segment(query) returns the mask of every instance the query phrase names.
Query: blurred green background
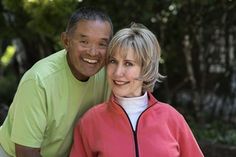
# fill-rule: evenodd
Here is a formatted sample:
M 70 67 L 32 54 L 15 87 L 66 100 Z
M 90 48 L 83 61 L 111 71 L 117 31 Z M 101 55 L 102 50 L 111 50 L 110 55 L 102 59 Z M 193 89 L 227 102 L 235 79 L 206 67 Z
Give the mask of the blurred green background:
M 205 154 L 210 154 L 210 148 L 213 144 L 226 146 L 226 148 L 235 148 L 236 144 L 236 36 L 236 1 L 232 0 L 2 0 L 0 3 L 0 110 L 0 124 L 2 123 L 13 98 L 19 81 L 26 70 L 30 68 L 35 62 L 61 49 L 60 35 L 64 30 L 68 19 L 73 11 L 77 8 L 84 6 L 96 6 L 105 10 L 111 16 L 114 26 L 115 33 L 118 29 L 128 26 L 132 21 L 143 24 L 156 34 L 162 49 L 162 58 L 160 68 L 161 74 L 168 76 L 163 83 L 157 85 L 154 95 L 160 100 L 169 103 L 184 115 L 204 151 Z M 230 157 L 230 152 L 226 150 L 226 156 Z M 215 153 L 214 157 L 217 157 L 218 153 Z M 216 148 L 215 152 L 220 149 Z M 236 150 L 233 156 L 236 155 Z

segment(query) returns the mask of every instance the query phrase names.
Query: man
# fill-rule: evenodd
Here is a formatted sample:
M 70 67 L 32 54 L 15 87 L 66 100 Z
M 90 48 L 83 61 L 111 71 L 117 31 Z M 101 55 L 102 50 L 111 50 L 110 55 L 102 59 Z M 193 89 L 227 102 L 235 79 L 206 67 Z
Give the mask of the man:
M 72 135 L 74 124 L 79 116 L 90 107 L 95 104 L 102 102 L 106 99 L 109 94 L 107 87 L 103 66 L 108 44 L 112 36 L 113 30 L 112 22 L 108 16 L 100 10 L 93 8 L 81 8 L 72 15 L 68 23 L 66 31 L 61 36 L 65 49 L 54 54 L 38 62 L 29 70 L 24 75 L 19 85 L 15 96 L 7 117 L 0 129 L 0 155 L 22 157 L 66 157 L 68 155 L 72 141 Z

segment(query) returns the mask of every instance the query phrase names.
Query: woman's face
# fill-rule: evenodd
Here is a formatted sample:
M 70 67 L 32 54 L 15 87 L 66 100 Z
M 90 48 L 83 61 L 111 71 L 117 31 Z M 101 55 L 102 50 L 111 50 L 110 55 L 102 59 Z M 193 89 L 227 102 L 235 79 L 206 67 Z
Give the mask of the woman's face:
M 142 88 L 143 81 L 137 80 L 140 76 L 141 72 L 141 65 L 135 58 L 134 52 L 131 48 L 126 50 L 128 51 L 126 56 L 121 55 L 122 53 L 118 51 L 115 52 L 114 55 L 109 57 L 107 68 L 107 73 L 109 85 L 111 86 L 112 91 L 116 96 L 123 97 L 134 97 L 141 96 Z

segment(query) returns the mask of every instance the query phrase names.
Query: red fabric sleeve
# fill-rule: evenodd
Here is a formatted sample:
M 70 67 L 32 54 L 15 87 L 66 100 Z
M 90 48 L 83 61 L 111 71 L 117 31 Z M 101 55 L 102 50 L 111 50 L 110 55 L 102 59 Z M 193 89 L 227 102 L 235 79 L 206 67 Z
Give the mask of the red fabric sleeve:
M 179 124 L 180 124 L 179 136 L 178 143 L 179 141 L 180 151 L 180 156 L 183 157 L 204 157 L 204 156 L 193 134 L 190 128 L 184 118 L 181 116 Z
M 92 152 L 89 146 L 88 145 L 88 141 L 86 140 L 86 136 L 83 132 L 83 129 L 82 122 L 81 120 L 76 126 L 74 130 L 74 139 L 72 147 L 70 154 L 70 157 L 93 157 Z

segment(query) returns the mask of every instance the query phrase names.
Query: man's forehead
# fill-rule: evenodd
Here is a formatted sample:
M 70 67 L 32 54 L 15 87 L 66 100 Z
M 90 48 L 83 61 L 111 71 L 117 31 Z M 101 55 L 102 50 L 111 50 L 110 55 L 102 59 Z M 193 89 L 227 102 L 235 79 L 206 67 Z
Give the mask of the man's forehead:
M 100 40 L 109 41 L 109 35 L 108 37 L 106 36 L 101 36 L 93 34 L 87 34 L 84 32 L 78 32 L 77 36 L 80 38 L 85 39 L 95 39 Z

